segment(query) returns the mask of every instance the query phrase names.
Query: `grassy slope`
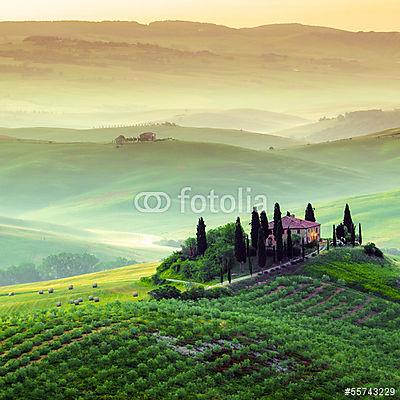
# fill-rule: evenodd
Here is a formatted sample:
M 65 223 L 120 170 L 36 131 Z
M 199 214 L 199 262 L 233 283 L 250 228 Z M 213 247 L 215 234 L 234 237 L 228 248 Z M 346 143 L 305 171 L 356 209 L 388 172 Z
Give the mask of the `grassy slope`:
M 346 198 L 340 201 L 315 203 L 317 219 L 323 226 L 322 232 L 325 237 L 331 237 L 333 224 L 337 225 L 341 220 L 343 216 L 343 209 L 346 202 L 350 204 L 353 219 L 355 223 L 361 222 L 363 227 L 364 240 L 374 242 L 380 246 L 388 248 L 393 247 L 400 248 L 400 239 L 398 233 L 398 222 L 396 216 L 398 212 L 398 205 L 400 201 L 400 190 L 392 191 L 354 197 Z
M 140 133 L 147 131 L 153 131 L 157 133 L 158 138 L 171 138 L 192 142 L 197 142 L 220 143 L 258 150 L 267 149 L 271 146 L 278 148 L 288 147 L 299 143 L 292 139 L 279 136 L 270 135 L 244 131 L 236 129 L 198 128 L 177 126 L 157 125 L 151 125 L 147 126 L 139 126 L 123 128 L 111 128 L 80 130 L 76 129 L 50 128 L 43 127 L 39 128 L 20 128 L 16 129 L 4 128 L 0 128 L 0 135 L 24 139 L 41 140 L 63 142 L 86 142 L 109 143 L 118 136 L 122 134 L 127 137 L 136 136 Z
M 303 125 L 276 132 L 277 135 L 295 138 L 300 138 L 312 142 L 323 142 L 331 140 L 336 140 L 365 135 L 393 128 L 398 128 L 400 125 L 400 110 L 394 110 L 392 111 L 359 111 L 346 114 L 345 117 L 319 120 L 319 122 Z
M 398 154 L 400 141 L 393 139 L 376 139 L 372 138 L 358 144 L 355 140 L 351 142 L 302 147 L 294 150 L 259 152 L 215 144 L 194 144 L 182 142 L 164 142 L 127 146 L 120 148 L 111 145 L 91 144 L 39 144 L 23 142 L 3 142 L 0 151 L 0 183 L 8 186 L 8 191 L 1 194 L 3 214 L 36 218 L 59 223 L 95 226 L 105 229 L 112 227 L 119 230 L 164 234 L 170 231 L 172 221 L 175 228 L 193 222 L 195 215 L 177 215 L 178 204 L 174 203 L 170 211 L 156 216 L 159 226 L 155 229 L 153 215 L 137 215 L 132 210 L 131 204 L 134 193 L 148 190 L 165 191 L 175 198 L 183 186 L 191 186 L 194 193 L 208 194 L 212 188 L 219 194 L 236 193 L 239 186 L 252 188 L 254 194 L 267 193 L 271 206 L 276 199 L 289 207 L 310 200 L 317 201 L 372 192 L 391 188 L 398 184 L 396 169 L 399 163 Z
M 140 235 L 131 235 L 115 232 L 91 232 L 86 230 L 76 229 L 63 225 L 50 224 L 36 221 L 7 218 L 0 216 L 0 246 L 1 250 L 0 269 L 21 263 L 31 262 L 38 264 L 46 256 L 63 252 L 82 253 L 92 253 L 102 261 L 112 261 L 119 257 L 140 261 L 152 261 L 161 259 L 171 252 L 171 248 L 157 245 L 152 243 L 155 239 Z M 119 243 L 119 236 L 124 240 Z
M 305 273 L 309 274 L 314 277 L 320 277 L 327 275 L 336 280 L 341 279 L 345 281 L 349 286 L 379 295 L 396 300 L 400 300 L 400 289 L 397 287 L 396 282 L 400 275 L 400 264 L 389 258 L 381 259 L 365 255 L 362 249 L 358 248 L 353 249 L 349 248 L 343 249 L 334 249 L 328 252 L 324 252 L 320 257 L 308 261 L 303 269 Z
M 138 291 L 139 295 L 138 299 L 142 299 L 146 297 L 147 292 L 151 290 L 151 286 L 139 282 L 139 278 L 151 275 L 155 272 L 158 263 L 148 263 L 146 264 L 137 264 L 130 266 L 99 272 L 50 281 L 10 286 L 4 287 L 0 287 L 0 314 L 4 314 L 12 312 L 30 312 L 35 310 L 51 308 L 55 307 L 56 302 L 61 301 L 64 307 L 68 307 L 67 302 L 72 299 L 76 299 L 82 297 L 85 303 L 88 302 L 88 295 L 99 296 L 102 302 L 109 302 L 117 300 L 126 301 L 133 299 L 132 295 L 133 291 Z M 46 290 L 49 288 L 54 288 L 54 293 L 50 294 L 46 292 L 42 295 L 37 294 L 39 290 Z M 91 287 L 95 281 L 98 285 L 97 290 Z M 74 285 L 74 289 L 70 291 L 67 287 L 71 284 Z M 15 292 L 15 296 L 7 296 L 11 292 Z

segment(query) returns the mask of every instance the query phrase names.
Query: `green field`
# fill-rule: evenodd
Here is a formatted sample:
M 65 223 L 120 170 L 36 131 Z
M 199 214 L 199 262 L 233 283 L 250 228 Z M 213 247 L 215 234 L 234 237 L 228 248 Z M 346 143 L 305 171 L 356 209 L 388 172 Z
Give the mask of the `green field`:
M 1 319 L 0 350 L 0 399 L 20 398 L 41 399 L 50 397 L 57 400 L 112 398 L 119 399 L 216 399 L 249 400 L 260 398 L 279 400 L 304 399 L 344 399 L 344 389 L 348 387 L 378 387 L 399 389 L 398 359 L 400 344 L 398 332 L 400 325 L 398 304 L 318 280 L 300 276 L 278 278 L 255 288 L 245 289 L 230 297 L 199 301 L 123 302 L 56 309 L 51 312 L 37 312 L 33 315 L 5 316 Z
M 102 303 L 116 301 L 127 301 L 140 300 L 147 297 L 147 292 L 153 288 L 150 285 L 139 282 L 140 278 L 148 276 L 153 274 L 158 264 L 156 263 L 149 263 L 145 264 L 137 264 L 130 266 L 78 276 L 50 281 L 10 286 L 0 287 L 0 314 L 4 316 L 14 313 L 28 313 L 44 309 L 55 309 L 56 303 L 60 301 L 63 309 L 69 309 L 76 306 L 68 304 L 68 300 L 74 300 L 78 298 L 83 298 L 84 302 L 81 306 L 85 306 L 89 302 L 88 297 L 91 295 L 99 297 Z M 133 298 L 133 291 L 139 292 L 139 298 Z M 54 293 L 47 293 L 48 288 L 54 288 Z M 92 283 L 97 283 L 99 288 L 92 288 Z M 74 285 L 73 291 L 68 289 L 69 285 Z M 38 290 L 44 290 L 44 294 L 39 295 Z M 15 292 L 15 296 L 7 296 L 11 292 Z
M 353 219 L 355 223 L 362 223 L 365 241 L 373 242 L 380 246 L 387 248 L 400 248 L 400 237 L 398 233 L 398 220 L 397 216 L 400 199 L 400 190 L 392 191 L 346 198 L 332 202 L 323 202 L 314 204 L 318 221 L 322 223 L 322 233 L 324 237 L 332 237 L 332 225 L 340 223 L 343 217 L 343 209 L 345 203 L 350 203 Z
M 321 278 L 325 274 L 335 281 L 342 280 L 348 285 L 357 289 L 385 297 L 394 300 L 400 301 L 400 289 L 396 282 L 399 278 L 400 274 L 400 264 L 393 258 L 389 258 L 381 259 L 365 255 L 362 249 L 358 248 L 354 249 L 348 248 L 343 249 L 333 249 L 320 255 L 320 257 L 309 260 L 304 267 L 301 267 L 301 271 L 314 277 Z

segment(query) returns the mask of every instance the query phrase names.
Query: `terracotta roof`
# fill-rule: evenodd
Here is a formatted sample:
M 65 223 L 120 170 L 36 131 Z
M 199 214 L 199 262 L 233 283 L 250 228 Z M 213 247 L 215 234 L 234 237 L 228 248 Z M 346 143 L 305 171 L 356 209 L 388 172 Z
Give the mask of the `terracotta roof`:
M 321 225 L 317 222 L 313 222 L 300 219 L 293 216 L 284 216 L 283 218 L 282 216 L 282 221 L 283 229 L 306 229 L 316 227 Z M 269 229 L 273 229 L 274 225 L 274 223 L 272 220 L 269 224 Z

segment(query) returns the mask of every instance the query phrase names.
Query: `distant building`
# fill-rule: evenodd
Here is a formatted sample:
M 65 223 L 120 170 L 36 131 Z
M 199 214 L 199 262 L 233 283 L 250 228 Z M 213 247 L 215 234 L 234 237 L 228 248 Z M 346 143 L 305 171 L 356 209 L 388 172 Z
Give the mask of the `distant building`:
M 150 132 L 145 132 L 136 137 L 125 137 L 124 135 L 120 135 L 115 139 L 112 141 L 117 145 L 131 144 L 133 143 L 151 141 L 155 141 L 156 139 L 156 133 Z
M 121 135 L 119 136 L 115 139 L 114 140 L 113 142 L 118 145 L 121 145 L 126 143 L 126 139 L 125 136 Z
M 141 134 L 140 134 L 138 138 L 140 142 L 141 141 L 155 141 L 156 139 L 156 133 L 152 132 L 145 132 Z
M 285 243 L 287 236 L 287 232 L 289 228 L 292 235 L 296 234 L 305 240 L 305 243 L 309 243 L 317 240 L 318 242 L 320 239 L 320 224 L 317 222 L 313 222 L 304 220 L 297 218 L 293 215 L 282 217 L 283 235 L 283 239 Z M 267 246 L 275 246 L 275 239 L 272 233 L 267 239 Z M 269 223 L 269 228 L 272 232 L 274 228 L 274 223 L 273 221 Z

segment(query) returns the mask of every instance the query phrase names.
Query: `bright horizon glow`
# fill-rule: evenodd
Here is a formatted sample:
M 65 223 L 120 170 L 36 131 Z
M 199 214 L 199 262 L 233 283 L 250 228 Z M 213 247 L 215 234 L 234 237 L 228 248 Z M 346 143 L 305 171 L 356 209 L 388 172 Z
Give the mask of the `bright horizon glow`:
M 298 0 L 171 0 L 166 4 L 165 0 L 149 0 L 145 2 L 134 0 L 84 0 L 56 1 L 52 0 L 32 0 L 28 3 L 24 0 L 14 0 L 1 9 L 0 21 L 53 20 L 81 20 L 94 21 L 113 20 L 136 21 L 142 23 L 148 23 L 159 20 L 180 20 L 215 23 L 235 27 L 249 27 L 277 23 L 299 23 L 311 25 L 317 25 L 356 31 L 362 30 L 367 31 L 373 30 L 380 31 L 400 31 L 400 24 L 397 17 L 400 13 L 400 2 L 396 0 L 303 0 L 300 4 Z

